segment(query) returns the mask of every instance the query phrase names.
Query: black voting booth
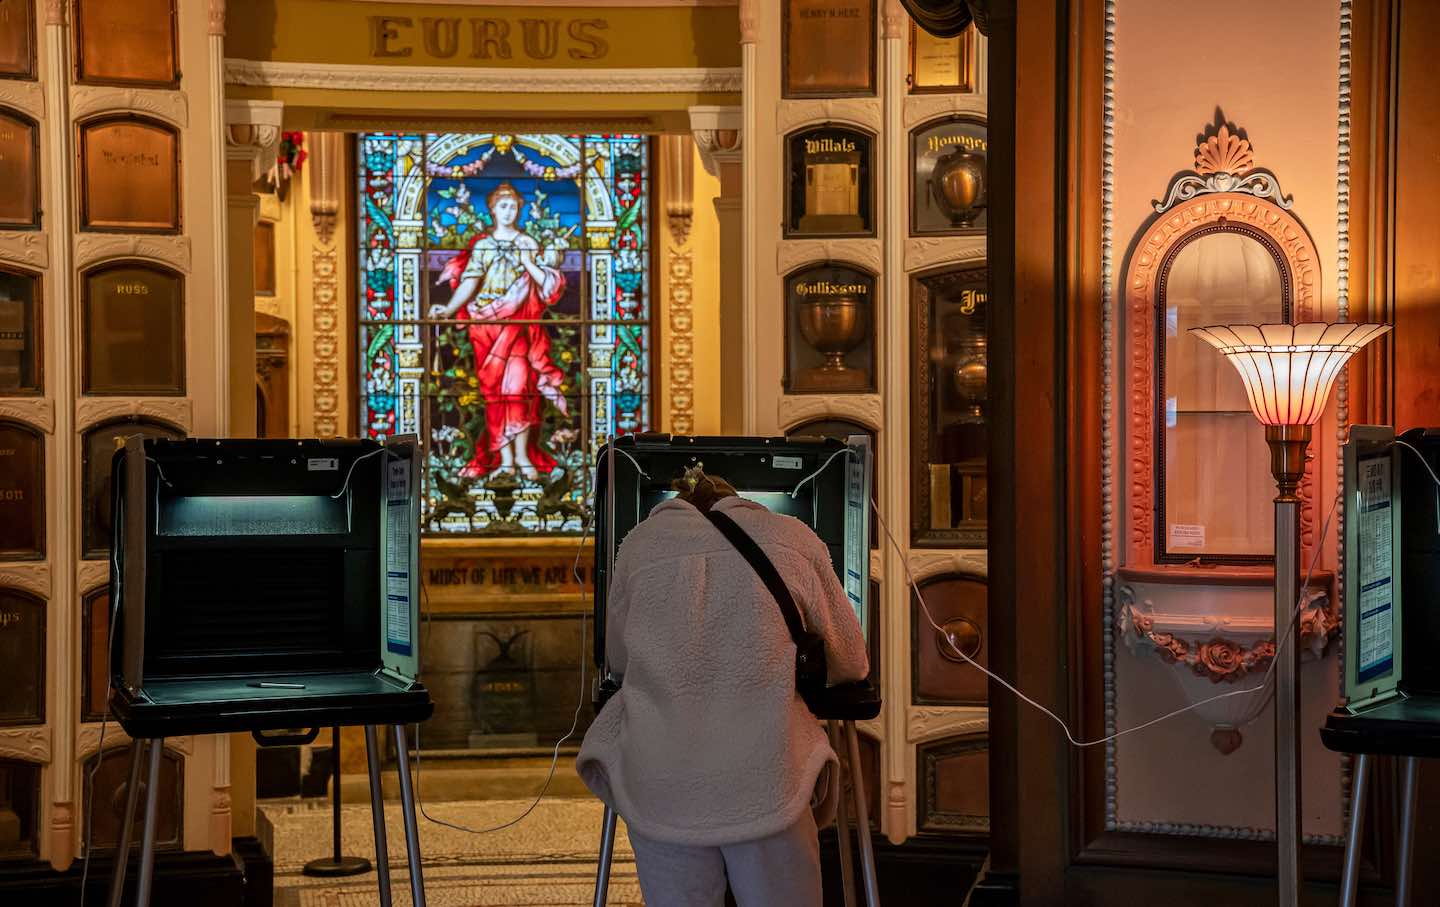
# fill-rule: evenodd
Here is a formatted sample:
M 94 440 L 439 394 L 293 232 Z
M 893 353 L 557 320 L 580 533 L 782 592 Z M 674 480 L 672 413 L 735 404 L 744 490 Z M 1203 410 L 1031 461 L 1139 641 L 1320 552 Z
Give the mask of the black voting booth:
M 1355 756 L 1351 806 L 1341 890 L 1341 905 L 1355 904 L 1367 782 L 1372 756 L 1385 755 L 1401 758 L 1404 778 L 1397 852 L 1397 904 L 1409 904 L 1418 758 L 1440 756 L 1440 662 L 1423 657 L 1440 642 L 1440 487 L 1432 473 L 1440 475 L 1440 429 L 1414 429 L 1396 437 L 1392 427 L 1353 425 L 1343 452 L 1343 493 L 1345 497 L 1344 578 L 1344 703 L 1329 715 L 1320 733 L 1326 748 Z
M 325 726 L 365 726 L 381 904 L 391 904 L 376 726 L 394 728 L 414 904 L 425 904 L 404 725 L 428 719 L 434 708 L 419 675 L 419 451 L 413 437 L 378 441 L 142 439 L 129 437 L 112 462 L 114 527 L 111 555 L 111 711 L 133 742 L 127 804 L 118 853 L 127 854 L 146 746 L 149 772 L 137 904 L 148 904 L 153 866 L 153 822 L 164 737 L 250 731 L 263 744 L 261 732 Z M 118 906 L 127 866 L 118 859 L 109 902 Z
M 597 713 L 622 682 L 609 673 L 605 652 L 606 600 L 620 542 L 658 504 L 675 496 L 671 483 L 688 468 L 702 464 L 707 474 L 725 478 L 741 496 L 806 523 L 827 544 L 833 565 L 863 631 L 868 627 L 870 560 L 869 535 L 873 460 L 868 436 L 854 436 L 845 440 L 817 438 L 687 437 L 661 433 L 624 436 L 601 450 L 597 459 L 594 598 L 595 660 L 598 671 L 595 705 Z M 882 704 L 876 689 L 864 682 L 829 688 L 823 702 L 810 704 L 818 719 L 826 721 L 832 747 L 842 756 L 842 772 L 848 768 L 856 813 L 862 880 L 867 905 L 879 904 L 866 802 L 859 770 L 859 747 L 854 721 L 875 718 Z M 595 907 L 605 904 L 617 816 L 606 806 L 594 901 Z M 842 791 L 838 809 L 840 855 L 846 906 L 853 907 L 855 896 L 845 798 Z

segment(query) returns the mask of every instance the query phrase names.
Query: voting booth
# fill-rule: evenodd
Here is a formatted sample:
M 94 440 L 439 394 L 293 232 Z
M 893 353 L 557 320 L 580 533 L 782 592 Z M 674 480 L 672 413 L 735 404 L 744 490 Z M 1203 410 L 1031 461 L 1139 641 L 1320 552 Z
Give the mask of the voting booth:
M 129 791 L 119 853 L 127 853 L 145 749 L 149 748 L 147 799 L 137 904 L 147 904 L 152 867 L 156 780 L 164 737 L 231 732 L 260 732 L 329 726 L 365 726 L 382 902 L 390 902 L 376 726 L 389 725 L 395 734 L 414 903 L 424 904 L 405 726 L 429 718 L 434 706 L 419 679 L 419 450 L 413 436 L 379 442 L 266 439 L 173 440 L 135 436 L 116 452 L 112 465 L 114 533 L 111 554 L 110 709 L 133 742 Z M 112 903 L 118 903 L 127 861 L 120 858 L 112 885 Z
M 1397 903 L 1408 903 L 1415 815 L 1417 758 L 1440 756 L 1440 664 L 1423 656 L 1440 642 L 1440 481 L 1440 429 L 1415 429 L 1398 436 L 1387 426 L 1353 426 L 1343 451 L 1344 539 L 1344 703 L 1329 715 L 1320 733 L 1327 748 L 1355 756 L 1352 802 L 1342 883 L 1342 905 L 1355 903 L 1367 781 L 1372 757 L 1383 754 L 1400 758 L 1404 766 L 1397 873 Z

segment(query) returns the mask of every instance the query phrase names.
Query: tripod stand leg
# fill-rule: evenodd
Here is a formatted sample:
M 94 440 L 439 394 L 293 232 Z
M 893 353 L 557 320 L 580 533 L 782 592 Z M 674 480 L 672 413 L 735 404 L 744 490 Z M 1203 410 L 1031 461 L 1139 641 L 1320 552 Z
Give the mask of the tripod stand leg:
M 842 746 L 839 729 L 836 721 L 832 719 L 826 722 L 831 747 L 840 757 L 840 769 L 841 775 L 837 805 L 837 837 L 845 907 L 855 907 L 854 879 L 854 870 L 850 846 L 849 811 L 846 801 L 845 792 L 847 770 L 845 766 L 848 759 Z M 852 765 L 847 772 L 853 775 L 858 770 Z
M 853 721 L 845 720 L 844 726 L 851 767 L 851 777 L 855 800 L 857 831 L 861 861 L 861 869 L 867 907 L 879 907 L 878 884 L 863 781 L 857 732 Z
M 415 800 L 412 782 L 408 769 L 408 747 L 404 725 L 394 725 L 403 816 L 407 848 L 407 855 L 413 907 L 425 907 L 425 899 Z
M 381 907 L 392 907 L 391 883 L 389 867 L 383 795 L 380 773 L 380 757 L 375 725 L 365 725 L 365 736 L 375 842 L 377 882 Z
M 137 883 L 136 907 L 149 907 L 153 879 L 155 834 L 155 827 L 157 823 L 157 810 L 160 766 L 163 754 L 163 738 L 156 738 L 150 742 L 145 815 L 142 836 L 140 862 Z
M 593 907 L 606 907 L 609 881 L 613 856 L 617 817 L 613 809 L 607 805 L 604 810 L 602 825 L 602 834 L 597 869 Z
M 112 877 L 108 900 L 109 907 L 120 907 L 125 880 L 127 872 L 132 830 L 137 805 L 140 782 L 140 769 L 145 750 L 145 741 L 141 739 L 132 740 L 130 769 L 128 777 L 126 805 L 116 853 L 116 863 Z M 97 793 L 92 790 L 90 795 L 92 802 Z
M 1369 755 L 1361 753 L 1355 759 L 1352 783 L 1352 797 L 1341 884 L 1341 907 L 1354 907 L 1358 884 L 1358 870 L 1364 821 Z
M 1411 907 L 1411 877 L 1413 858 L 1414 827 L 1417 803 L 1417 780 L 1418 760 L 1414 757 L 1405 757 L 1403 761 L 1403 785 L 1400 820 L 1401 824 L 1397 858 L 1396 907 Z

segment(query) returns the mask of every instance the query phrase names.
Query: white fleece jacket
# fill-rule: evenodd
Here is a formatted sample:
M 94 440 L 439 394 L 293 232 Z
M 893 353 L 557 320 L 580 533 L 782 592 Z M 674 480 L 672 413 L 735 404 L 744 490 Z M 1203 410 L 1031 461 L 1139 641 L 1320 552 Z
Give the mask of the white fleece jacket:
M 606 644 L 611 670 L 624 678 L 620 689 L 588 729 L 576 765 L 585 784 L 642 836 L 665 843 L 718 846 L 766 837 L 794 824 L 815 799 L 819 825 L 831 821 L 838 792 L 837 759 L 822 728 L 794 689 L 795 647 L 776 603 L 748 562 L 695 507 L 676 498 L 659 505 L 622 542 L 608 599 Z M 824 636 L 830 683 L 860 680 L 868 674 L 868 659 L 860 627 L 833 569 L 824 543 L 802 522 L 738 497 L 727 497 L 714 505 L 750 535 L 772 560 L 802 612 L 807 630 Z

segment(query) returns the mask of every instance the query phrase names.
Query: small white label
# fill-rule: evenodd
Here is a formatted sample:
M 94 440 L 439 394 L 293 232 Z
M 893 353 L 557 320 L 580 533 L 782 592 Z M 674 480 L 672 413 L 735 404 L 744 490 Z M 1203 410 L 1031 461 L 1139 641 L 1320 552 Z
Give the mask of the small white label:
M 310 458 L 307 462 L 309 471 L 338 471 L 338 458 Z
M 781 456 L 774 456 L 772 459 L 772 466 L 777 469 L 786 469 L 797 470 L 803 468 L 803 458 L 799 457 Z
M 1206 528 L 1203 524 L 1172 524 L 1170 528 L 1169 541 L 1169 548 L 1202 548 L 1205 546 Z

